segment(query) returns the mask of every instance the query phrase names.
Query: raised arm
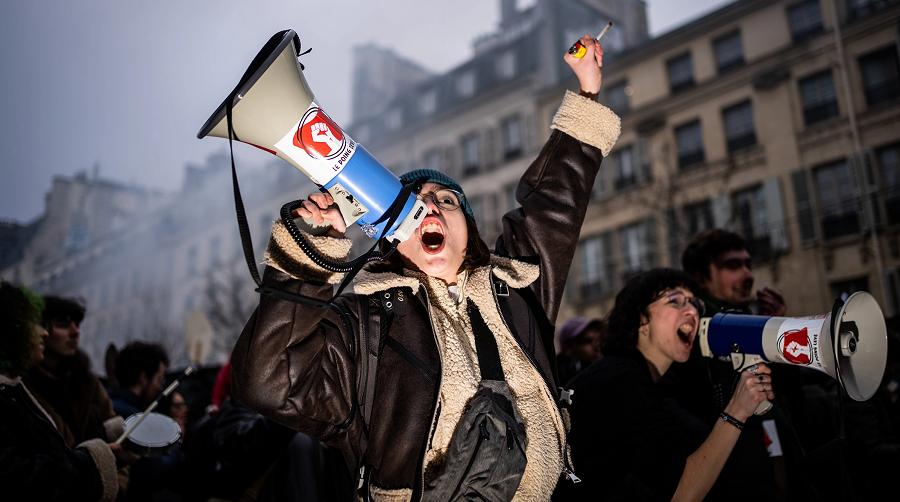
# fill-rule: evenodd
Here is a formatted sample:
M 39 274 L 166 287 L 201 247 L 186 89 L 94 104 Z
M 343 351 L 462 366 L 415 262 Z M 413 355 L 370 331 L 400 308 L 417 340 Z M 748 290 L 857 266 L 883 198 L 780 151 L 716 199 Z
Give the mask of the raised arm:
M 581 94 L 567 92 L 551 126 L 553 131 L 537 158 L 524 173 L 516 190 L 516 199 L 520 207 L 506 214 L 503 220 L 503 232 L 498 242 L 497 251 L 508 256 L 540 259 L 541 277 L 535 287 L 549 320 L 554 323 L 559 306 L 596 175 L 603 157 L 609 154 L 620 132 L 620 119 L 611 110 L 594 100 L 601 87 L 602 48 L 592 38 L 585 36 L 582 40 L 592 57 L 577 59 L 568 54 L 564 58 L 578 78 Z

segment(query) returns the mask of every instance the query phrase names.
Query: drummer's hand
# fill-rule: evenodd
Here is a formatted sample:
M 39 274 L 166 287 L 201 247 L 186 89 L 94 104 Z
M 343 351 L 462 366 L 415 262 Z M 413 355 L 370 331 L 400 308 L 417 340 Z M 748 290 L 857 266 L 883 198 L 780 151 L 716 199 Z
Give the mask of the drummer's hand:
M 564 60 L 572 69 L 578 79 L 581 90 L 594 94 L 599 93 L 602 81 L 603 51 L 602 46 L 591 36 L 586 34 L 579 40 L 585 47 L 587 52 L 583 58 L 576 58 L 567 52 L 564 56 Z
M 116 459 L 117 466 L 121 467 L 127 465 L 131 465 L 140 459 L 140 455 L 123 448 L 121 444 L 114 443 L 107 443 Z
M 346 226 L 342 216 L 330 193 L 324 192 L 316 192 L 309 195 L 308 200 L 302 201 L 302 206 L 293 212 L 293 216 L 302 218 L 309 224 L 321 226 L 329 225 L 331 228 L 327 235 L 334 237 L 343 237 L 346 230 Z

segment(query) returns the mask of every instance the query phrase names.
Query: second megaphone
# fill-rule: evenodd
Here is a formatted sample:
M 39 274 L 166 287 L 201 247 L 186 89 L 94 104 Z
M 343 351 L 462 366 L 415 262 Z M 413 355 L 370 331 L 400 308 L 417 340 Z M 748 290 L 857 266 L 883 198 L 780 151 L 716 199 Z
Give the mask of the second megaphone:
M 275 34 L 259 52 L 235 89 L 208 119 L 197 136 L 202 139 L 208 135 L 229 138 L 229 111 L 232 138 L 274 154 L 290 163 L 317 184 L 330 192 L 347 224 L 358 223 L 365 234 L 374 238 L 384 231 L 387 224 L 386 214 L 401 192 L 402 185 L 397 177 L 377 161 L 334 122 L 318 104 L 303 75 L 302 66 L 299 62 L 300 44 L 297 34 L 291 29 Z M 409 193 L 398 216 L 385 233 L 388 239 L 404 241 L 412 234 L 426 215 L 425 205 Z

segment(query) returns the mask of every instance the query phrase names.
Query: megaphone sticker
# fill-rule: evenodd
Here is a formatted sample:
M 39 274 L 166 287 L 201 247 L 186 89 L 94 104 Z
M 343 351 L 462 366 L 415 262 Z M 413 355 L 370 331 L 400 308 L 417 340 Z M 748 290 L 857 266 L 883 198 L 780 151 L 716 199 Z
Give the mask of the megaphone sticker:
M 345 137 L 339 126 L 319 108 L 315 107 L 310 109 L 305 113 L 298 126 L 293 139 L 294 145 L 305 150 L 311 157 L 322 159 L 332 159 L 338 157 L 346 145 Z
M 807 318 L 787 318 L 779 328 L 779 334 L 777 338 L 777 346 L 781 356 L 785 362 L 798 365 L 814 366 L 819 369 L 824 369 L 820 357 L 820 332 L 823 325 L 821 316 Z
M 325 185 L 335 177 L 347 164 L 356 151 L 357 143 L 342 130 L 315 102 L 311 102 L 304 114 L 274 146 L 279 153 L 303 168 L 314 182 L 320 185 Z

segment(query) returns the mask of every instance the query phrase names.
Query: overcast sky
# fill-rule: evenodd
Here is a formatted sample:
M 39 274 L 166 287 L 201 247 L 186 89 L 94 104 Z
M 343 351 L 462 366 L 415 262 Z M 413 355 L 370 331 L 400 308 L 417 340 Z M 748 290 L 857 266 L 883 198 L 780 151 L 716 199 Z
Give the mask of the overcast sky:
M 305 75 L 319 102 L 340 123 L 350 122 L 351 48 L 369 41 L 386 46 L 436 72 L 446 71 L 470 57 L 472 38 L 493 30 L 499 17 L 499 0 L 457 0 L 453 2 L 410 0 L 247 1 L 229 0 L 6 0 L 0 22 L 0 59 L 3 65 L 0 101 L 0 220 L 31 221 L 43 211 L 43 198 L 55 174 L 71 175 L 99 164 L 101 176 L 117 181 L 167 190 L 178 189 L 186 162 L 202 163 L 208 154 L 223 147 L 223 139 L 196 140 L 196 132 L 236 83 L 253 56 L 273 33 L 289 27 L 299 32 L 303 44 L 314 48 L 304 59 Z M 725 0 L 647 0 L 651 33 L 660 34 L 729 2 Z

